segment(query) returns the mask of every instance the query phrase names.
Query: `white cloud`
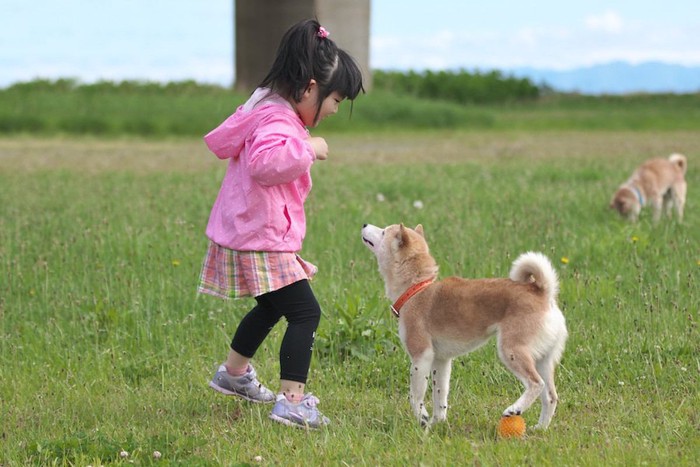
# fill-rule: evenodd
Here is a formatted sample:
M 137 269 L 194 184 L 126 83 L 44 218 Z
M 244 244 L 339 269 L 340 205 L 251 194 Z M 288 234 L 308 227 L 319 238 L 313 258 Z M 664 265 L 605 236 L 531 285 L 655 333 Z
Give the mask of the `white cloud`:
M 539 43 L 539 35 L 537 31 L 531 28 L 525 28 L 516 32 L 514 39 L 514 43 L 520 44 L 527 47 L 536 47 Z
M 607 11 L 601 14 L 592 16 L 577 26 L 558 24 L 492 29 L 475 28 L 449 31 L 445 29 L 438 32 L 422 34 L 416 33 L 405 36 L 394 34 L 372 35 L 371 40 L 371 67 L 381 69 L 417 70 L 434 69 L 508 69 L 520 67 L 531 67 L 564 70 L 616 61 L 625 61 L 636 64 L 647 61 L 658 61 L 696 67 L 700 62 L 700 38 L 694 26 L 680 25 L 670 29 L 666 24 L 639 20 L 624 20 L 615 11 Z
M 612 10 L 608 10 L 599 15 L 593 15 L 586 17 L 584 23 L 588 29 L 595 31 L 599 31 L 611 34 L 618 34 L 622 32 L 624 26 L 623 21 L 619 14 Z

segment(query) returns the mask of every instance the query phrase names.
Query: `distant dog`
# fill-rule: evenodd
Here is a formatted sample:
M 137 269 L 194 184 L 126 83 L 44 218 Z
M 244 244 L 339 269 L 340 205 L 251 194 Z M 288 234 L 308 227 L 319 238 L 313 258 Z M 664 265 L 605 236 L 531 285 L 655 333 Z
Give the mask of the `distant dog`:
M 388 298 L 395 302 L 391 309 L 398 318 L 399 336 L 411 360 L 410 385 L 410 402 L 415 416 L 424 425 L 446 420 L 452 358 L 471 352 L 484 344 L 496 334 L 498 354 L 503 363 L 526 386 L 522 395 L 503 412 L 504 417 L 521 414 L 540 396 L 542 405 L 537 428 L 547 428 L 555 411 L 558 399 L 554 381 L 555 368 L 561 358 L 568 335 L 563 314 L 557 306 L 558 282 L 557 275 L 549 260 L 540 253 L 526 252 L 514 262 L 508 278 L 478 279 L 473 280 L 451 277 L 437 282 L 438 265 L 430 254 L 421 225 L 412 230 L 400 224 L 381 228 L 366 224 L 362 230 L 362 238 L 366 246 L 375 254 Z M 433 416 L 430 420 L 423 401 L 429 380 L 433 382 Z
M 675 208 L 678 220 L 682 222 L 687 186 L 684 178 L 687 168 L 687 158 L 680 154 L 671 154 L 668 159 L 659 158 L 648 160 L 635 170 L 631 177 L 616 191 L 610 203 L 610 207 L 616 210 L 625 218 L 631 221 L 636 221 L 642 208 L 648 204 L 652 209 L 653 221 L 658 222 L 663 208 L 668 217 L 671 217 L 671 206 Z

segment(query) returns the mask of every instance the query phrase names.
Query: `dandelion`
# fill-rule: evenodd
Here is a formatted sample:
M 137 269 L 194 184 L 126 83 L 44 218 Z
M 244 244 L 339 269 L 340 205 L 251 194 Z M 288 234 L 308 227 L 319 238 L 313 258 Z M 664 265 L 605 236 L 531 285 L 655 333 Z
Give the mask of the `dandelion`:
M 631 239 L 632 243 L 635 243 L 639 241 L 639 238 L 636 236 L 632 236 Z
M 173 259 L 172 261 L 172 265 L 175 267 L 177 267 L 181 264 L 180 260 L 176 259 Z
M 156 460 L 161 458 L 162 456 L 161 452 L 160 452 L 156 450 L 156 451 L 153 452 L 153 458 L 156 459 Z
M 569 258 L 565 256 L 561 258 L 561 263 L 564 264 L 568 264 L 569 262 Z
M 377 193 L 376 198 L 377 201 L 380 202 L 384 202 L 385 200 L 385 196 L 381 193 Z
M 424 206 L 422 201 L 421 200 L 417 200 L 413 202 L 413 207 L 417 209 L 422 209 Z

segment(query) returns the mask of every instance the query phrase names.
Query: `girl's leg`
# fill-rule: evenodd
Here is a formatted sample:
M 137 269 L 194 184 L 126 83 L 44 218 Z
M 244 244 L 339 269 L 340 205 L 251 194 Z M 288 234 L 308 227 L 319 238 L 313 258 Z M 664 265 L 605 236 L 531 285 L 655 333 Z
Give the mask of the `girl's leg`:
M 275 325 L 280 320 L 281 315 L 274 310 L 261 304 L 259 299 L 265 295 L 256 298 L 257 304 L 241 321 L 231 342 L 231 349 L 228 355 L 225 365 L 229 374 L 236 376 L 244 374 L 247 370 L 250 360 L 254 355 L 261 344 Z
M 231 349 L 224 364 L 226 368 L 228 373 L 233 376 L 240 376 L 246 373 L 251 358 L 244 356 L 232 349 Z
M 301 280 L 276 291 L 271 292 L 260 297 L 259 303 L 265 305 L 266 308 L 284 316 L 288 322 L 288 326 L 282 341 L 279 354 L 281 385 L 280 390 L 290 401 L 297 402 L 303 397 L 311 359 L 316 330 L 320 321 L 321 313 L 320 307 L 307 280 Z

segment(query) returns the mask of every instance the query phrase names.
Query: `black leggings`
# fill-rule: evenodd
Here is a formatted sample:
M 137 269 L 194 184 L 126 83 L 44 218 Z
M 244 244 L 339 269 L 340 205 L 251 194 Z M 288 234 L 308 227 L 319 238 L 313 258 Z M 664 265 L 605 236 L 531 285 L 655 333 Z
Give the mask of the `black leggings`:
M 321 309 L 307 280 L 301 280 L 275 291 L 255 297 L 257 304 L 241 321 L 231 343 L 231 349 L 248 358 L 252 358 L 259 347 L 277 322 L 284 316 L 289 323 L 282 341 L 279 354 L 280 362 L 280 379 L 306 383 L 308 375 L 316 330 L 320 321 Z

